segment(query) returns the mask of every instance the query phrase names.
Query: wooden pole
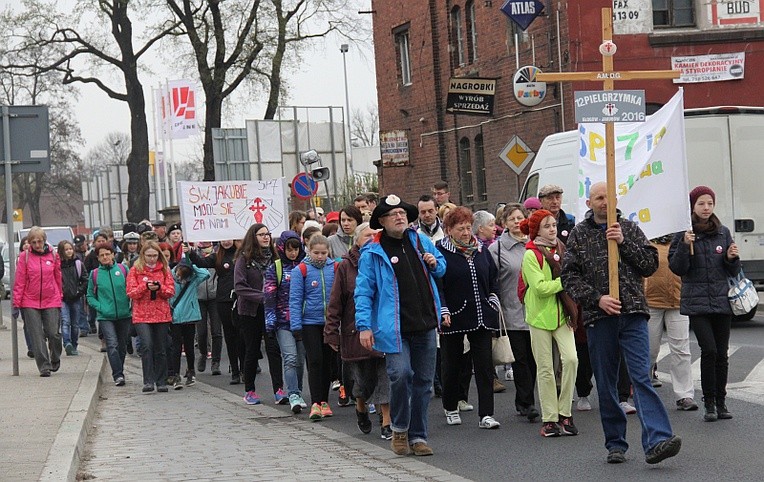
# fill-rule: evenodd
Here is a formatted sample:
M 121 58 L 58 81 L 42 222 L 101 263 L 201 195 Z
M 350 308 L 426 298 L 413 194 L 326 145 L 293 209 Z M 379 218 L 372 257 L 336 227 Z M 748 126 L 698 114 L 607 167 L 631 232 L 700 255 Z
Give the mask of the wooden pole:
M 616 203 L 617 205 L 616 188 L 615 149 L 615 126 L 613 122 L 605 122 L 606 166 L 607 198 L 607 223 L 608 227 L 617 222 Z M 610 296 L 619 300 L 619 281 L 618 270 L 619 254 L 618 245 L 615 240 L 608 240 L 608 263 Z M 602 8 L 602 35 L 603 43 L 612 40 L 612 12 L 610 8 Z M 608 73 L 613 71 L 613 56 L 602 56 L 603 72 Z M 607 78 L 603 83 L 603 90 L 611 92 L 614 88 L 614 80 Z

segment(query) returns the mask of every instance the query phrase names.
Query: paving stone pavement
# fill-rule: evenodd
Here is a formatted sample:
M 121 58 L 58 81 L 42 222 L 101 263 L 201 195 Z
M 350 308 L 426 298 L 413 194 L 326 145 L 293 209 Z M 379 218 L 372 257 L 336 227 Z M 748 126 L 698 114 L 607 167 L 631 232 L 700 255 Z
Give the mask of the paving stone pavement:
M 139 360 L 128 356 L 126 371 L 127 385 L 121 388 L 105 383 L 78 475 L 78 480 L 228 481 L 241 480 L 300 480 L 351 479 L 412 481 L 416 480 L 455 481 L 465 479 L 422 462 L 412 456 L 400 457 L 386 450 L 331 429 L 331 418 L 316 424 L 309 422 L 306 415 L 293 416 L 264 405 L 246 406 L 240 397 L 200 382 L 176 392 L 142 394 Z

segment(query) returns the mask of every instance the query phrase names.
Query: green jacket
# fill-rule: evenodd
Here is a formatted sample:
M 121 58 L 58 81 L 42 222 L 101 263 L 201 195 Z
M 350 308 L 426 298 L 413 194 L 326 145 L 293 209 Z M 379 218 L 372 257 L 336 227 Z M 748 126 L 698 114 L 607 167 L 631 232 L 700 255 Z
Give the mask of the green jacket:
M 522 265 L 522 275 L 527 288 L 524 300 L 526 311 L 526 322 L 535 328 L 553 331 L 567 322 L 567 317 L 556 294 L 563 290 L 562 283 L 559 277 L 553 280 L 549 263 L 544 262 L 541 268 L 536 255 L 530 248 L 524 254 Z
M 130 300 L 126 292 L 126 276 L 116 263 L 109 267 L 101 265 L 90 273 L 88 279 L 87 302 L 97 313 L 97 320 L 103 320 L 112 321 L 131 318 L 132 316 Z M 98 271 L 97 280 L 97 291 L 94 283 L 94 274 Z

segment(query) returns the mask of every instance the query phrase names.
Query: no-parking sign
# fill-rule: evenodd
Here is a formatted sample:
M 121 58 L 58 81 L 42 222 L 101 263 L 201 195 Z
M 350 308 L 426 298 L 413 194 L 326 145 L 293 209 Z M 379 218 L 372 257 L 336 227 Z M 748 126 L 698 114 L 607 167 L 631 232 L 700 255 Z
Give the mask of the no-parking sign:
M 301 199 L 305 200 L 309 199 L 317 193 L 318 189 L 318 183 L 307 173 L 302 172 L 296 175 L 292 181 L 292 191 L 294 195 Z

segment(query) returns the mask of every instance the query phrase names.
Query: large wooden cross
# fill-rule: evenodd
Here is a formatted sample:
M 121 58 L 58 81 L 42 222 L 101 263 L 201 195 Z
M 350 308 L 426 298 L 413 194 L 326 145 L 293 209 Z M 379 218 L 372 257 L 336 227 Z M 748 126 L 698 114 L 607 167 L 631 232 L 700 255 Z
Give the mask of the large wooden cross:
M 609 47 L 613 49 L 612 38 L 613 33 L 611 8 L 602 8 L 602 72 L 576 72 L 538 73 L 535 78 L 539 81 L 549 82 L 580 81 L 603 81 L 603 91 L 613 91 L 615 81 L 646 79 L 670 79 L 679 78 L 681 72 L 677 70 L 634 71 L 613 71 L 613 53 L 608 53 Z M 614 122 L 605 122 L 605 136 L 607 184 L 607 226 L 617 222 L 616 211 L 615 145 Z M 619 300 L 618 257 L 618 247 L 615 240 L 609 240 L 608 245 L 608 260 L 610 296 Z

